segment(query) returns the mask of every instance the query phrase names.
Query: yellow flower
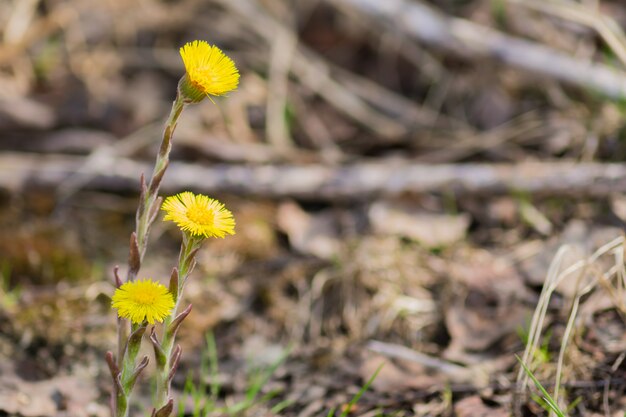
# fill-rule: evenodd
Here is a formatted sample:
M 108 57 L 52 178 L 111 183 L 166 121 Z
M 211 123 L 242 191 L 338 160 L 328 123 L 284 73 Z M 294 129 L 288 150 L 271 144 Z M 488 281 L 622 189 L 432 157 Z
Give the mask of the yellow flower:
M 225 208 L 223 204 L 204 195 L 196 195 L 191 192 L 184 192 L 167 198 L 162 205 L 162 210 L 167 211 L 164 220 L 175 222 L 182 230 L 190 233 L 191 235 L 205 238 L 212 237 L 218 237 L 223 238 L 226 234 L 234 235 L 235 221 L 231 212 Z
M 196 41 L 187 43 L 179 50 L 186 69 L 186 74 L 180 82 L 181 90 L 186 97 L 193 102 L 201 101 L 206 96 L 221 96 L 237 88 L 239 80 L 239 73 L 233 61 L 227 56 L 216 46 L 209 45 L 206 41 Z
M 112 307 L 117 309 L 119 317 L 129 319 L 134 323 L 140 324 L 146 321 L 151 324 L 157 322 L 162 322 L 170 313 L 175 304 L 172 295 L 164 285 L 150 280 L 135 280 L 137 281 L 127 282 L 116 289 L 112 299 Z

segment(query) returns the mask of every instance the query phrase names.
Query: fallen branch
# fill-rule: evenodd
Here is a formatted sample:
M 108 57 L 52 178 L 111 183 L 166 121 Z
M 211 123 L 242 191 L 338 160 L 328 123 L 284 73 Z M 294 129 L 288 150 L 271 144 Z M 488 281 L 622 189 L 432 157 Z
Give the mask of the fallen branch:
M 374 162 L 360 162 L 339 166 L 329 166 L 320 164 L 255 166 L 232 164 L 221 164 L 210 166 L 173 161 L 163 184 L 164 193 L 171 193 L 186 189 L 212 194 L 222 193 L 273 198 L 291 197 L 312 200 L 353 200 L 405 194 L 440 193 L 453 193 L 460 196 L 502 194 L 517 192 L 546 196 L 582 196 L 603 197 L 616 193 L 626 193 L 626 164 L 612 164 L 564 162 L 531 162 L 516 164 L 443 164 L 437 165 L 419 164 L 408 160 L 390 159 Z M 91 179 L 82 188 L 120 192 L 137 191 L 137 180 L 141 172 L 148 172 L 148 165 L 128 159 L 118 158 L 97 165 L 90 171 L 76 171 L 85 164 L 83 158 L 71 155 L 0 154 L 0 188 L 8 192 L 22 192 L 30 186 L 59 187 L 67 178 L 84 175 Z
M 475 376 L 471 371 L 471 369 L 416 351 L 405 346 L 373 340 L 367 342 L 367 348 L 372 351 L 383 355 L 390 358 L 404 360 L 416 363 L 428 368 L 437 370 L 449 376 L 455 377 L 459 380 L 475 381 Z
M 613 98 L 621 98 L 626 96 L 626 73 L 615 70 L 606 65 L 580 60 L 558 50 L 530 41 L 517 38 L 461 18 L 451 18 L 422 3 L 403 0 L 330 0 L 335 4 L 350 11 L 375 17 L 377 22 L 382 21 L 394 30 L 403 32 L 419 41 L 471 60 L 479 58 L 491 58 L 502 62 L 507 65 L 552 78 L 591 90 Z

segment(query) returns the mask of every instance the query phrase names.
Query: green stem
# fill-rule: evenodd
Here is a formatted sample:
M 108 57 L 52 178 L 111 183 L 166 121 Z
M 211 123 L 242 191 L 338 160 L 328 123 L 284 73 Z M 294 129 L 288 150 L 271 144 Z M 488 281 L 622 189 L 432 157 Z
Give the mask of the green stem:
M 131 247 L 129 262 L 129 267 L 126 278 L 126 282 L 134 281 L 138 274 L 146 249 L 151 224 L 154 220 L 159 207 L 156 207 L 160 185 L 169 163 L 169 156 L 172 146 L 172 138 L 179 118 L 185 106 L 184 98 L 179 93 L 173 103 L 171 111 L 166 123 L 158 155 L 157 155 L 153 172 L 148 185 L 142 184 L 141 196 L 137 210 L 136 219 L 135 240 L 131 239 L 131 246 L 137 244 L 135 248 Z M 128 325 L 126 320 L 118 319 L 117 327 L 118 339 L 118 348 L 117 363 L 122 373 L 121 377 L 124 393 L 119 393 L 114 417 L 128 417 L 128 399 L 133 387 L 128 385 L 136 366 L 136 359 L 140 341 L 136 347 L 131 345 L 129 338 Z M 128 350 L 124 348 L 126 340 L 129 340 Z
M 149 184 L 137 211 L 136 234 L 140 257 L 140 261 L 142 260 L 147 244 L 149 229 L 153 219 L 152 217 L 154 204 L 157 199 L 161 181 L 169 163 L 169 156 L 172 145 L 172 138 L 178 119 L 184 108 L 184 100 L 179 94 L 173 103 L 171 111 L 166 124 L 159 152 L 156 158 L 152 176 Z
M 174 307 L 170 315 L 164 321 L 164 330 L 161 342 L 161 346 L 166 358 L 165 364 L 157 370 L 157 394 L 156 399 L 157 409 L 165 405 L 168 400 L 170 387 L 169 374 L 172 366 L 171 359 L 171 355 L 174 347 L 175 337 L 175 333 L 170 330 L 170 326 L 176 317 L 181 303 L 183 290 L 185 283 L 195 264 L 195 253 L 204 239 L 191 236 L 183 232 L 183 239 L 179 256 L 178 268 L 179 274 L 178 289 Z
M 132 379 L 136 366 L 136 359 L 140 349 L 142 333 L 138 338 L 131 337 L 142 326 L 135 324 L 131 324 L 131 336 L 129 336 L 124 353 L 120 369 L 121 373 L 121 382 L 122 392 L 117 392 L 116 411 L 116 417 L 127 417 L 129 413 L 128 403 L 131 395 L 133 386 Z

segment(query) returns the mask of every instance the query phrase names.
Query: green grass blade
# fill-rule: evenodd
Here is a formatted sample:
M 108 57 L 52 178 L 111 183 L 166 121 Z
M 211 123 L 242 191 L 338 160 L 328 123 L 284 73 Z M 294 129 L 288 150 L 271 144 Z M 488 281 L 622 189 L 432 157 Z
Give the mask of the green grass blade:
M 219 366 L 217 349 L 216 342 L 215 338 L 212 332 L 208 332 L 206 335 L 207 350 L 209 361 L 210 383 L 210 391 L 212 403 L 216 403 L 218 399 L 221 387 L 219 380 Z
M 295 401 L 286 399 L 273 406 L 271 409 L 271 413 L 274 414 L 278 414 L 282 411 L 287 407 L 291 405 Z
M 548 408 L 552 411 L 559 417 L 566 417 L 565 413 L 562 411 L 552 397 L 543 386 L 537 379 L 529 368 L 524 363 L 519 356 L 515 355 L 517 359 L 523 368 L 526 373 L 533 382 L 537 388 L 541 393 L 546 404 Z
M 346 417 L 353 408 L 356 403 L 369 388 L 376 378 L 384 365 L 385 364 L 381 364 L 370 378 L 366 383 L 357 393 L 348 404 L 344 409 L 340 416 L 341 417 Z

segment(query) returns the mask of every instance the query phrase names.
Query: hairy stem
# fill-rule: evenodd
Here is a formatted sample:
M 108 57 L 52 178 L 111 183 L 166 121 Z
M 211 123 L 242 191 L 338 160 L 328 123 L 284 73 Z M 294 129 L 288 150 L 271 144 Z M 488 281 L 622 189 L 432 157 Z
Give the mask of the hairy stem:
M 170 388 L 170 374 L 172 370 L 172 366 L 175 366 L 172 355 L 174 348 L 175 337 L 179 323 L 173 323 L 177 316 L 185 283 L 188 277 L 195 265 L 195 256 L 203 240 L 204 239 L 190 236 L 184 232 L 179 256 L 178 269 L 178 290 L 175 299 L 175 306 L 170 314 L 164 321 L 164 330 L 162 339 L 160 345 L 165 355 L 166 359 L 165 363 L 161 366 L 157 364 L 157 395 L 156 400 L 157 408 L 166 405 L 168 400 Z
M 131 328 L 131 332 L 125 345 L 124 353 L 121 359 L 120 376 L 120 385 L 116 386 L 115 417 L 127 417 L 129 414 L 129 400 L 138 374 L 145 366 L 145 364 L 137 366 L 135 362 L 140 349 L 142 336 L 146 329 L 145 325 L 132 324 Z
M 184 108 L 184 102 L 179 94 L 173 103 L 171 111 L 166 124 L 159 152 L 156 158 L 155 164 L 150 182 L 146 190 L 142 190 L 142 198 L 138 207 L 136 218 L 136 232 L 140 263 L 143 258 L 146 248 L 150 226 L 154 220 L 155 210 L 155 204 L 158 198 L 158 193 L 163 176 L 169 164 L 169 156 L 172 145 L 172 138 L 178 119 Z M 129 275 L 128 280 L 133 280 L 136 276 L 137 271 L 129 271 Z

